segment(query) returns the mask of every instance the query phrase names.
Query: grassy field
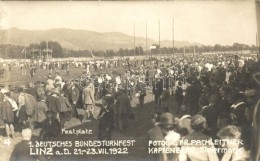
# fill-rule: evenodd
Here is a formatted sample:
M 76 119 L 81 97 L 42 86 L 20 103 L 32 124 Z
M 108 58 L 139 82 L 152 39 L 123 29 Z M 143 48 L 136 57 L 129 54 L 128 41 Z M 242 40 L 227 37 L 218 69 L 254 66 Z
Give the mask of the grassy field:
M 129 127 L 127 131 L 123 133 L 119 133 L 118 131 L 114 130 L 112 133 L 112 140 L 135 140 L 134 146 L 128 147 L 128 154 L 108 155 L 69 155 L 53 156 L 52 159 L 54 161 L 69 161 L 73 160 L 82 161 L 80 160 L 101 161 L 106 160 L 113 161 L 117 160 L 126 161 L 144 161 L 148 160 L 147 149 L 147 131 L 153 127 L 151 120 L 151 115 L 154 111 L 154 107 L 153 96 L 150 90 L 145 98 L 145 103 L 144 110 L 139 110 L 138 106 L 133 108 L 135 116 L 134 120 L 129 121 Z M 71 129 L 89 129 L 93 130 L 93 134 L 89 135 L 78 135 L 80 136 L 72 135 L 60 135 L 58 140 L 68 141 L 91 140 L 97 140 L 97 133 L 98 119 L 87 123 L 81 124 L 79 120 L 73 118 L 65 125 Z M 6 78 L 7 82 L 2 79 L 0 81 L 1 84 L 5 83 L 7 85 L 11 84 L 16 85 L 21 85 L 25 84 L 29 82 L 34 82 L 38 80 L 43 81 L 47 79 L 48 71 L 44 70 L 41 70 L 37 72 L 35 77 L 32 78 L 28 76 L 21 76 L 19 68 L 13 69 L 12 73 L 7 72 L 5 80 Z M 21 140 L 21 134 L 16 132 L 16 138 L 11 140 L 11 145 L 9 146 L 3 145 L 4 136 L 0 136 L 0 149 L 1 153 L 0 158 L 1 161 L 8 161 L 13 148 L 15 144 Z M 61 72 L 63 77 L 66 79 L 72 78 L 81 75 L 83 68 L 75 68 L 71 71 L 70 76 L 65 76 L 65 72 Z M 171 105 L 170 109 L 173 114 L 175 111 L 174 100 L 172 96 L 171 100 Z M 132 100 L 136 103 L 138 102 L 137 97 Z M 3 134 L 4 129 L 1 129 L 1 134 Z M 37 129 L 33 132 L 37 135 Z M 70 148 L 71 152 L 73 152 L 73 148 Z

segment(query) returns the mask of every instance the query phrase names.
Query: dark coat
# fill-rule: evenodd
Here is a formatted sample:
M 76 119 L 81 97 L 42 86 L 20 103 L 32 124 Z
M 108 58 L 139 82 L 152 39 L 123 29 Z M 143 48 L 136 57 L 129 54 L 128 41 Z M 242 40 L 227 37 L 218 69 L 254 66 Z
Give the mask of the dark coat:
M 161 80 L 157 82 L 156 81 L 153 87 L 153 94 L 156 95 L 160 95 L 158 96 L 162 95 L 163 91 L 163 81 Z
M 23 140 L 22 141 L 15 145 L 15 146 L 10 158 L 10 161 L 35 161 L 38 159 L 33 157 L 35 156 L 30 155 L 30 151 L 29 142 L 31 141 Z
M 201 114 L 205 117 L 209 128 L 214 130 L 218 129 L 217 128 L 218 112 L 219 113 L 217 105 L 210 105 L 206 107 L 200 111 L 200 115 Z
M 61 96 L 57 99 L 59 99 L 60 107 L 60 112 L 64 112 L 71 111 L 71 105 L 66 97 L 62 96 Z
M 46 103 L 48 107 L 49 111 L 53 111 L 55 113 L 59 113 L 61 108 L 61 107 L 58 97 L 54 97 L 54 96 L 47 95 L 46 99 Z
M 118 96 L 116 102 L 116 113 L 119 114 L 129 114 L 131 111 L 131 106 L 129 97 L 125 94 L 121 94 L 123 95 Z
M 163 141 L 165 136 L 163 134 L 161 129 L 157 124 L 156 126 L 149 130 L 148 133 L 147 149 L 158 148 L 160 148 L 160 146 L 156 146 L 150 145 L 149 147 L 149 142 L 152 141 Z M 156 161 L 163 160 L 164 157 L 163 153 L 155 154 L 149 154 L 148 152 L 149 155 L 147 159 L 148 160 L 152 161 Z
M 252 135 L 253 133 L 252 141 L 251 154 L 252 158 L 250 159 L 255 160 L 259 160 L 260 158 L 260 100 L 258 100 L 258 101 L 255 107 L 254 106 L 253 117 L 253 130 Z
M 26 93 L 30 94 L 36 98 L 37 98 L 37 92 L 35 88 L 31 87 L 29 87 L 29 88 L 25 90 L 25 94 Z
M 236 107 L 232 108 L 233 104 L 231 107 L 231 114 L 232 124 L 236 125 L 237 126 L 244 127 L 242 126 L 247 126 L 249 123 L 245 115 L 246 104 L 244 103 L 242 103 Z
M 104 108 L 101 109 L 99 116 L 103 116 L 100 119 L 98 128 L 101 129 L 107 129 L 107 127 L 110 131 L 113 127 L 114 123 L 114 118 L 113 120 L 114 115 L 114 111 L 112 107 L 108 106 L 106 109 Z
M 69 87 L 68 93 L 68 97 L 71 104 L 74 104 L 75 101 L 75 105 L 78 101 L 80 96 L 80 92 L 78 88 L 79 87 L 74 87 L 74 89 L 70 88 Z
M 148 139 L 151 140 L 155 141 L 158 140 L 164 140 L 164 136 L 160 127 L 158 125 L 154 127 L 148 131 Z
M 3 118 L 6 122 L 10 123 L 14 122 L 14 115 L 13 108 L 10 102 L 8 101 L 4 101 L 2 105 L 3 114 Z
M 61 127 L 60 123 L 59 122 L 56 118 L 47 118 L 43 123 L 42 129 L 43 133 L 43 137 L 46 138 L 55 137 L 60 133 Z M 51 119 L 51 124 L 50 122 Z

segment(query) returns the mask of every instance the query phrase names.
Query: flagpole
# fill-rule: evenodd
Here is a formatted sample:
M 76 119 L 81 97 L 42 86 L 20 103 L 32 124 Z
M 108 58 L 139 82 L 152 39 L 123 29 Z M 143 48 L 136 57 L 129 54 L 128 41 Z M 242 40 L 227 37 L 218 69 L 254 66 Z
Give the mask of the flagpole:
M 134 56 L 135 54 L 135 21 L 133 24 L 133 28 L 134 40 Z
M 146 55 L 148 55 L 147 44 L 147 20 L 146 23 Z
M 48 49 L 48 40 L 47 42 L 47 46 L 46 44 L 47 48 L 47 60 L 49 60 Z
M 26 59 L 27 49 L 25 47 L 25 61 Z
M 161 54 L 160 45 L 160 18 L 158 21 L 159 33 L 159 54 Z
M 172 31 L 173 36 L 172 34 L 173 38 L 173 42 L 171 43 L 173 43 L 173 47 L 172 52 L 174 55 L 174 16 L 173 18 Z
M 53 58 L 53 45 L 52 47 L 51 54 L 51 58 Z
M 193 52 L 193 58 L 195 55 L 195 46 L 192 48 L 194 49 Z
M 39 50 L 40 56 L 40 60 L 42 60 L 42 58 L 41 47 Z

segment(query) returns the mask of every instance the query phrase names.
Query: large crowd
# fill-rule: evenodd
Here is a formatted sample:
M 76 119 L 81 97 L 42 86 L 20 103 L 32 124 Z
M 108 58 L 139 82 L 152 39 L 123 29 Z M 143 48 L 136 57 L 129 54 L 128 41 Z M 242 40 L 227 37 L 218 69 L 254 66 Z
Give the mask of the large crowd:
M 152 57 L 141 59 L 133 59 L 111 60 L 84 62 L 58 62 L 19 64 L 24 74 L 24 66 L 29 66 L 33 77 L 38 68 L 49 69 L 48 79 L 29 83 L 25 86 L 2 86 L 0 94 L 1 110 L 1 123 L 5 126 L 7 139 L 6 144 L 13 138 L 16 131 L 21 132 L 26 136 L 31 134 L 30 129 L 41 129 L 39 140 L 51 140 L 57 137 L 62 130 L 67 128 L 65 123 L 73 118 L 77 118 L 83 123 L 99 119 L 98 140 L 111 140 L 113 130 L 123 133 L 127 131 L 128 125 L 128 120 L 135 119 L 132 102 L 133 98 L 138 98 L 140 110 L 145 110 L 144 101 L 150 90 L 154 97 L 154 104 L 152 115 L 154 126 L 148 133 L 148 140 L 163 140 L 172 139 L 177 142 L 172 148 L 181 147 L 180 153 L 162 153 L 155 155 L 150 155 L 150 159 L 166 161 L 173 160 L 190 160 L 195 161 L 200 160 L 230 160 L 234 161 L 243 160 L 259 160 L 259 106 L 260 92 L 259 69 L 260 65 L 257 58 L 226 54 L 210 54 L 212 55 Z M 81 76 L 65 80 L 57 69 L 65 69 L 67 76 L 73 64 L 77 68 L 84 68 Z M 224 145 L 227 149 L 236 149 L 231 152 L 217 152 L 213 150 L 200 151 L 195 148 L 219 148 Z M 184 139 L 189 142 L 193 140 L 208 141 L 209 144 L 194 145 L 193 143 L 188 144 L 180 144 Z M 220 140 L 225 140 L 225 145 L 210 144 Z M 240 140 L 234 143 L 230 140 Z M 163 145 L 156 145 L 157 149 Z M 18 157 L 13 154 L 11 158 Z

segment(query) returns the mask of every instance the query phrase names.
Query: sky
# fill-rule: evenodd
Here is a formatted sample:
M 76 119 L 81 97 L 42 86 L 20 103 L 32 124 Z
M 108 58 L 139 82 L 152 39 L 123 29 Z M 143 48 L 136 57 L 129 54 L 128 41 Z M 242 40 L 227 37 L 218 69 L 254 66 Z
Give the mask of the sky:
M 159 23 L 160 25 L 160 40 L 173 40 L 172 28 L 174 19 L 174 40 L 194 42 L 209 45 L 219 44 L 224 45 L 231 45 L 235 42 L 249 44 L 255 44 L 257 28 L 256 22 L 255 1 L 169 1 L 165 1 L 121 2 L 50 2 L 39 2 L 6 2 L 0 1 L 0 29 L 6 29 L 14 27 L 21 29 L 34 30 L 45 30 L 55 28 L 62 28 L 86 30 L 101 32 L 121 32 L 129 35 L 133 35 L 135 25 L 135 35 L 139 37 L 146 37 L 146 22 L 147 24 L 147 32 L 148 38 L 159 40 Z

